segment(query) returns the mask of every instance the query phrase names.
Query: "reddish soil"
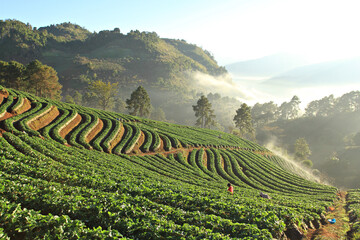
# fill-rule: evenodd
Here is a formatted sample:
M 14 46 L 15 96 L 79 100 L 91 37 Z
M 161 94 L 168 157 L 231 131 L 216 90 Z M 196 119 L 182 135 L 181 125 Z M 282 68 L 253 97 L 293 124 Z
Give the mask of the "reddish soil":
M 225 169 L 225 163 L 223 158 L 220 154 L 220 162 L 223 169 Z
M 2 98 L 7 98 L 9 95 L 8 91 L 5 89 L 1 90 L 0 91 L 0 96 L 4 97 Z
M 94 127 L 93 129 L 89 131 L 88 135 L 86 137 L 86 142 L 88 142 L 88 143 L 102 130 L 103 126 L 104 125 L 102 120 L 99 117 L 98 122 Z
M 46 113 L 41 116 L 37 117 L 33 119 L 28 123 L 29 127 L 35 130 L 38 130 L 46 126 L 52 122 L 59 114 L 59 111 L 57 107 L 56 106 L 52 106 L 50 110 Z
M 135 153 L 141 152 L 140 149 L 140 148 L 143 144 L 145 139 L 145 136 L 143 132 L 141 131 L 140 137 L 138 141 L 136 143 L 133 149 L 131 150 Z
M 189 149 L 182 149 L 178 148 L 177 150 L 182 152 L 184 157 L 185 157 L 185 161 L 189 162 L 187 161 L 189 160 L 187 160 L 190 153 Z
M 110 154 L 111 152 L 111 151 L 121 140 L 124 133 L 124 129 L 123 124 L 114 138 L 110 143 L 109 146 L 110 144 L 109 148 Z
M 68 133 L 73 129 L 81 122 L 82 118 L 80 114 L 77 114 L 75 118 L 62 129 L 59 133 L 59 135 L 63 138 L 65 138 Z
M 255 154 L 257 154 L 265 156 L 272 156 L 275 155 L 271 152 L 268 152 L 254 151 Z
M 310 240 L 336 240 L 347 239 L 346 235 L 349 228 L 349 223 L 348 216 L 344 208 L 346 202 L 345 197 L 347 192 L 338 192 L 338 199 L 334 203 L 334 210 L 327 212 L 326 219 L 330 219 L 335 218 L 337 223 L 331 224 L 322 225 L 319 229 L 309 229 L 306 235 L 305 239 Z
M 166 152 L 164 149 L 164 143 L 161 137 L 160 138 L 160 147 L 155 151 L 158 152 Z
M 208 159 L 206 149 L 203 150 L 205 150 L 203 156 L 203 161 L 202 161 L 205 168 L 209 169 L 208 163 Z
M 2 121 L 12 117 L 15 116 L 15 115 L 8 112 L 4 112 L 6 113 L 0 118 L 0 121 Z

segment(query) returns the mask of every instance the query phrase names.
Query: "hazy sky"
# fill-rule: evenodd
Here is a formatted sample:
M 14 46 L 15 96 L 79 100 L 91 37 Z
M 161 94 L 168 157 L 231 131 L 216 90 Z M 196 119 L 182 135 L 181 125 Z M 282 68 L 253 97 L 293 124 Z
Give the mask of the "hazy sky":
M 202 47 L 212 53 L 220 65 L 224 65 L 241 60 L 252 59 L 279 52 L 293 53 L 302 55 L 312 62 L 325 61 L 356 56 L 360 56 L 360 33 L 358 25 L 360 21 L 360 0 L 354 0 L 189 0 L 95 0 L 64 0 L 60 1 L 50 0 L 0 0 L 1 5 L 0 12 L 0 19 L 16 19 L 32 25 L 38 27 L 65 22 L 75 23 L 92 31 L 97 31 L 118 27 L 125 34 L 131 30 L 154 31 L 164 38 L 184 39 L 188 42 Z

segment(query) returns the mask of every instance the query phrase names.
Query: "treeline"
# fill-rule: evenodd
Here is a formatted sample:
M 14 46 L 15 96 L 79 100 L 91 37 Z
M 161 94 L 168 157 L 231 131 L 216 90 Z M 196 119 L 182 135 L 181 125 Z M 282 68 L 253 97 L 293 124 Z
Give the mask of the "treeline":
M 307 106 L 304 113 L 301 112 L 299 105 L 301 102 L 299 98 L 295 96 L 290 100 L 292 101 L 282 103 L 280 106 L 271 101 L 263 104 L 257 103 L 253 106 L 251 112 L 254 126 L 262 126 L 274 121 L 281 120 L 288 120 L 295 119 L 301 117 L 325 117 L 332 116 L 336 114 L 348 112 L 354 112 L 360 110 L 360 91 L 352 91 L 341 96 L 337 98 L 334 97 L 334 95 L 330 95 L 318 100 L 311 101 Z

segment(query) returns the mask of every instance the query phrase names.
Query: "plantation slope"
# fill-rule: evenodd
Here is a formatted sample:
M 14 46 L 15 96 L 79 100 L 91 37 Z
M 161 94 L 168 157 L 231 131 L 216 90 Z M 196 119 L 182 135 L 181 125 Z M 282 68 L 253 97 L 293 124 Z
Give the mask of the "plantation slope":
M 78 106 L 36 97 L 28 93 L 7 89 L 8 96 L 4 95 L 0 105 L 7 113 L 15 103 L 14 99 L 23 98 L 30 101 L 32 107 L 20 114 L 15 114 L 0 123 L 2 134 L 0 138 L 0 237 L 11 239 L 41 239 L 45 238 L 64 239 L 116 239 L 120 238 L 139 239 L 300 239 L 309 228 L 318 227 L 325 221 L 324 214 L 327 207 L 331 205 L 336 197 L 336 188 L 309 181 L 285 170 L 267 158 L 273 155 L 270 151 L 252 142 L 221 132 L 160 122 Z M 37 130 L 32 127 L 31 121 L 45 119 Z M 226 191 L 228 181 L 234 185 L 234 195 Z M 270 195 L 271 200 L 259 197 L 260 190 Z M 70 129 L 64 137 L 62 132 L 64 128 Z M 54 108 L 58 109 L 57 115 L 52 112 Z M 51 118 L 46 118 L 47 113 L 52 113 Z

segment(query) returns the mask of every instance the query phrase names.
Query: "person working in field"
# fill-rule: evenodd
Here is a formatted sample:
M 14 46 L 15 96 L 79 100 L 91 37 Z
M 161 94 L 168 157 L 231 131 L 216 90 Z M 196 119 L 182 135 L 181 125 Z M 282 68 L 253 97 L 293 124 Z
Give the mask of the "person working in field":
M 230 182 L 229 184 L 228 182 L 227 187 L 228 185 L 228 190 L 232 195 L 233 193 L 233 187 Z

